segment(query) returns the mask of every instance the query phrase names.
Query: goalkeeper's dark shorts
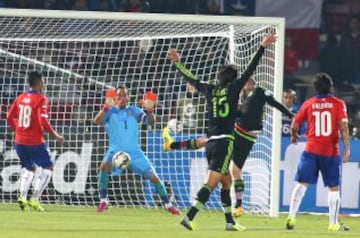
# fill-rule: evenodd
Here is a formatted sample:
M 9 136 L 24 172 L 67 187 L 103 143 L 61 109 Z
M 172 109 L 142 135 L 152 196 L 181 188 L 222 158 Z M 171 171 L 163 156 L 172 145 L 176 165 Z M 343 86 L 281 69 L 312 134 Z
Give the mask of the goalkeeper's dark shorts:
M 209 170 L 218 172 L 222 174 L 227 175 L 229 172 L 229 164 L 231 160 L 233 151 L 233 140 L 228 138 L 223 138 L 221 139 L 209 140 L 207 143 L 206 148 L 206 152 L 208 164 L 208 168 Z
M 256 141 L 256 137 L 253 136 L 237 130 L 235 130 L 234 133 L 235 138 L 234 143 L 233 157 L 233 161 L 238 168 L 242 169 L 249 154 L 253 146 Z

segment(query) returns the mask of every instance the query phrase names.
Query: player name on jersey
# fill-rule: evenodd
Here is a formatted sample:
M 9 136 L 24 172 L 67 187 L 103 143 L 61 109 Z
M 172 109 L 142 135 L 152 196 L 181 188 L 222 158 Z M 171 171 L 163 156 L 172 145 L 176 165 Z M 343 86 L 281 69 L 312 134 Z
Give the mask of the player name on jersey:
M 325 102 L 323 103 L 316 103 L 312 104 L 312 108 L 315 109 L 324 109 L 333 108 L 333 103 Z

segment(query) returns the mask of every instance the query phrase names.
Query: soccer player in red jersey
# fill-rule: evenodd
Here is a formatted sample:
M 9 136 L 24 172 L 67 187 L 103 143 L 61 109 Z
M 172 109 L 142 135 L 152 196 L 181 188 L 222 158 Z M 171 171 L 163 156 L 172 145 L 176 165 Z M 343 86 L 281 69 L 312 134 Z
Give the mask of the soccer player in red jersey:
M 317 73 L 313 84 L 317 95 L 305 101 L 294 118 L 291 127 L 291 142 L 296 144 L 299 138 L 298 131 L 299 127 L 303 122 L 307 122 L 307 129 L 306 133 L 307 141 L 303 152 L 299 162 L 295 179 L 297 183 L 292 193 L 288 217 L 286 221 L 286 229 L 294 229 L 295 223 L 295 217 L 307 188 L 308 184 L 316 184 L 319 172 L 322 174 L 324 185 L 328 188 L 329 222 L 328 231 L 340 231 L 349 230 L 349 227 L 340 224 L 338 220 L 338 216 L 340 205 L 340 195 L 339 191 L 340 181 L 341 162 L 345 163 L 349 160 L 350 152 L 348 125 L 348 120 L 345 103 L 331 94 L 333 83 L 331 78 L 328 74 L 322 73 Z M 344 144 L 344 149 L 342 157 L 342 162 L 339 153 L 339 130 Z
M 47 186 L 51 178 L 53 166 L 50 157 L 50 152 L 43 136 L 44 130 L 50 134 L 54 135 L 57 141 L 62 144 L 64 141 L 64 137 L 58 134 L 51 126 L 48 121 L 48 99 L 42 93 L 44 82 L 42 76 L 39 72 L 33 71 L 28 76 L 29 90 L 19 95 L 12 104 L 7 115 L 7 121 L 11 129 L 15 131 L 15 148 L 20 160 L 20 163 L 23 170 L 20 180 L 20 195 L 18 199 L 19 206 L 22 210 L 26 210 L 30 207 L 38 211 L 44 211 L 39 201 L 39 199 L 43 191 Z M 42 167 L 42 170 L 39 179 L 36 181 L 34 191 L 30 200 L 27 202 L 27 194 L 34 177 L 36 166 Z

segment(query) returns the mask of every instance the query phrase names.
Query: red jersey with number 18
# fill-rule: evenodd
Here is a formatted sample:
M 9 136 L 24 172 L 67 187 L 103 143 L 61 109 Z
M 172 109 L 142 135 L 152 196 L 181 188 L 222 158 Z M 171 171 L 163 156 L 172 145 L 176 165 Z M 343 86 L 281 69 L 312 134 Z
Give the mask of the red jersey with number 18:
M 348 120 L 346 109 L 344 101 L 331 95 L 327 95 L 323 96 L 315 96 L 305 101 L 297 113 L 294 119 L 296 123 L 300 124 L 306 121 L 307 123 L 307 129 L 306 134 L 307 140 L 305 148 L 306 152 L 327 156 L 332 156 L 339 155 L 339 123 L 342 121 L 347 122 Z
M 47 120 L 48 116 L 48 99 L 40 92 L 34 90 L 30 90 L 19 95 L 15 100 L 8 111 L 7 118 L 8 123 L 15 132 L 15 143 L 23 145 L 38 145 L 44 143 L 45 141 L 43 136 L 44 130 L 51 134 L 55 133 Z

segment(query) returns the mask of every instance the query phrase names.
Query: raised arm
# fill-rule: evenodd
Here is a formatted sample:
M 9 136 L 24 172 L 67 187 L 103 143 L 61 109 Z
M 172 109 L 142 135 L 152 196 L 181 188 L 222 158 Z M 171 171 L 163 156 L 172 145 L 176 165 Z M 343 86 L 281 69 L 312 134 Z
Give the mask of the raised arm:
M 153 110 L 149 111 L 151 110 L 147 110 L 146 115 L 147 119 L 144 121 L 146 122 L 152 127 L 154 127 L 155 123 L 156 119 L 155 121 L 155 117 L 152 111 Z
M 106 113 L 106 109 L 105 111 L 104 108 L 100 110 L 96 115 L 93 120 L 94 124 L 99 125 L 100 125 L 104 118 Z
M 195 87 L 198 91 L 203 92 L 204 90 L 203 84 L 201 83 L 200 82 L 196 75 L 193 74 L 190 70 L 186 69 L 184 65 L 180 62 L 180 57 L 176 49 L 172 48 L 168 50 L 168 57 L 172 63 L 176 66 L 177 70 L 181 73 L 187 82 L 188 82 Z
M 245 70 L 240 77 L 236 79 L 235 84 L 235 88 L 240 91 L 246 83 L 255 70 L 260 61 L 261 58 L 264 53 L 265 49 L 266 48 L 276 41 L 277 37 L 273 34 L 272 33 L 264 36 L 258 50 L 252 58 L 250 62 Z
M 154 108 L 156 104 L 157 98 L 156 94 L 152 93 L 153 92 L 148 92 L 145 97 L 145 98 L 141 103 L 144 108 L 147 111 L 140 115 L 140 120 L 141 122 L 151 126 L 153 128 L 155 124 L 156 118 L 155 120 L 155 115 L 153 114 Z
M 107 93 L 112 91 L 107 91 L 105 99 L 105 102 L 102 108 L 97 114 L 94 118 L 93 120 L 94 124 L 98 125 L 101 124 L 106 114 L 115 103 L 115 98 L 114 100 L 115 95 L 113 94 L 109 94 Z

